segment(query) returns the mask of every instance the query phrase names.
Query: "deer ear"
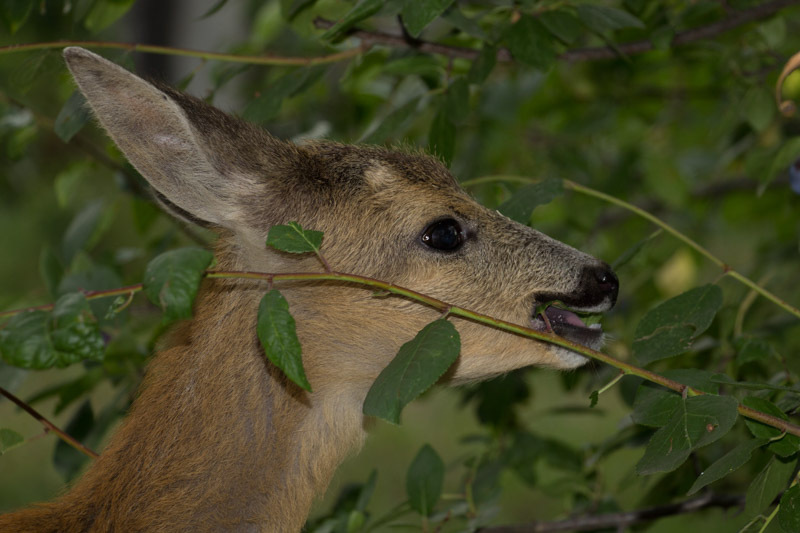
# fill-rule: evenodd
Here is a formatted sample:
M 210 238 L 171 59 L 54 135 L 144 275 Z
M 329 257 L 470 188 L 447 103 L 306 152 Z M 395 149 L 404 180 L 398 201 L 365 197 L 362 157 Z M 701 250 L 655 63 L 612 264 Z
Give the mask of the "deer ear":
M 148 181 L 160 197 L 194 219 L 229 228 L 242 218 L 242 199 L 257 193 L 270 160 L 288 162 L 298 149 L 272 137 L 260 128 L 233 118 L 202 101 L 168 88 L 157 87 L 103 58 L 82 48 L 70 47 L 63 50 L 67 65 L 98 120 L 133 165 Z

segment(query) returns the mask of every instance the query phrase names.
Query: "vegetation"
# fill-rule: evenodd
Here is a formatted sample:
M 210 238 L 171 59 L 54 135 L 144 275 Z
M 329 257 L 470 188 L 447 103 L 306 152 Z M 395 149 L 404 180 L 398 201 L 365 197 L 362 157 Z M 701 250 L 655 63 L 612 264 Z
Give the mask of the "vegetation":
M 133 25 L 134 0 L 91 0 L 60 4 L 25 0 L 0 5 L 0 242 L 6 259 L 0 265 L 0 350 L 1 392 L 41 420 L 25 422 L 7 401 L 0 404 L 0 469 L 0 511 L 53 495 L 57 489 L 40 458 L 46 455 L 65 482 L 77 476 L 129 405 L 157 339 L 170 323 L 191 316 L 192 301 L 203 276 L 242 276 L 214 271 L 211 254 L 201 249 L 213 236 L 172 221 L 153 204 L 136 172 L 90 120 L 59 56 L 65 42 L 80 43 L 130 68 L 144 54 L 189 57 L 170 82 L 233 110 L 284 138 L 317 138 L 426 148 L 439 156 L 482 203 L 612 263 L 622 281 L 618 306 L 601 319 L 610 338 L 605 353 L 571 345 L 596 362 L 569 375 L 530 369 L 467 388 L 427 393 L 402 414 L 417 436 L 413 448 L 381 421 L 376 432 L 392 436 L 366 452 L 367 471 L 345 468 L 351 484 L 336 488 L 308 523 L 307 531 L 377 531 L 398 527 L 425 531 L 688 530 L 796 532 L 800 530 L 799 427 L 793 422 L 800 405 L 800 287 L 796 282 L 800 236 L 800 123 L 790 102 L 800 100 L 800 75 L 790 73 L 800 62 L 800 12 L 793 1 L 599 2 L 571 0 L 509 1 L 305 0 L 218 2 L 180 22 L 189 27 L 242 16 L 227 43 L 194 51 L 158 42 L 118 42 L 110 37 Z M 397 423 L 404 407 L 430 387 L 458 355 L 458 335 L 445 317 L 409 335 L 395 362 L 417 357 L 431 362 L 413 377 L 386 368 L 366 400 L 365 413 Z M 547 342 L 569 342 L 461 309 L 388 283 L 339 272 L 325 261 L 325 235 L 291 224 L 273 229 L 266 244 L 293 253 L 317 253 L 325 272 L 305 276 L 354 281 Z M 294 273 L 267 273 L 257 333 L 269 358 L 301 386 L 309 388 L 280 281 Z M 61 439 L 39 439 L 38 422 Z M 455 416 L 469 425 L 456 431 L 444 419 Z M 401 466 L 386 465 L 388 458 L 404 458 Z

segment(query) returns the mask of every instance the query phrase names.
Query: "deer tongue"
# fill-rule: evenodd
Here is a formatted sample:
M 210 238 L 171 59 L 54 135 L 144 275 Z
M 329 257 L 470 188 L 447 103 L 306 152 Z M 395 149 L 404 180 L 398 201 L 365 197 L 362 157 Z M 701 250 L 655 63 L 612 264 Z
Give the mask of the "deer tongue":
M 552 306 L 550 306 L 544 311 L 551 325 L 555 328 L 560 325 L 567 324 L 581 328 L 587 328 L 586 324 L 581 320 L 579 316 L 572 312 L 565 309 Z

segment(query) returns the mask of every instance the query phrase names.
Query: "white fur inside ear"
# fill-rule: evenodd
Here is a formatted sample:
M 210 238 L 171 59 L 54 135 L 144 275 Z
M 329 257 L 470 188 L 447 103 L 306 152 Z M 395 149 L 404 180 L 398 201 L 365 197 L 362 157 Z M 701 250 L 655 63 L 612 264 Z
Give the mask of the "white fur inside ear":
M 175 150 L 187 151 L 191 149 L 191 146 L 184 140 L 177 136 L 165 134 L 157 134 L 153 137 L 153 141 L 158 145 Z

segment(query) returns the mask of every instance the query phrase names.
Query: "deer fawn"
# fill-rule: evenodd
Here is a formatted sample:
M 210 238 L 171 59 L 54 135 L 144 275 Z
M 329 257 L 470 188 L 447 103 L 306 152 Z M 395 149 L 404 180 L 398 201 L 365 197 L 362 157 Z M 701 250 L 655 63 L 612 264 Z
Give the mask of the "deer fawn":
M 325 233 L 324 255 L 337 270 L 380 278 L 495 317 L 545 330 L 545 320 L 533 314 L 537 304 L 558 300 L 576 311 L 603 312 L 616 303 L 618 280 L 606 264 L 477 204 L 464 192 L 446 168 L 435 159 L 422 154 L 318 141 L 297 145 L 274 138 L 260 128 L 234 118 L 193 97 L 145 81 L 101 57 L 77 47 L 63 51 L 69 68 L 102 126 L 149 183 L 165 208 L 182 218 L 214 228 L 220 234 L 215 251 L 220 269 L 271 272 L 320 270 L 315 257 L 282 253 L 264 246 L 269 227 L 292 220 Z M 256 335 L 256 312 L 266 285 L 252 280 L 205 280 L 196 303 L 195 318 L 175 332 L 172 347 L 155 354 L 133 408 L 105 451 L 68 493 L 54 501 L 0 517 L 0 532 L 154 531 L 300 531 L 314 497 L 324 491 L 338 464 L 362 443 L 366 432 L 362 404 L 373 381 L 405 342 L 440 313 L 400 298 L 376 298 L 370 289 L 331 283 L 283 283 L 279 286 L 296 318 L 306 372 L 314 393 L 303 392 L 266 359 Z M 587 360 L 567 349 L 492 329 L 463 319 L 451 318 L 462 338 L 461 354 L 444 379 L 453 384 L 483 380 L 530 364 L 571 370 Z M 553 332 L 596 349 L 602 344 L 602 331 L 588 327 L 571 311 L 550 306 L 545 312 Z

